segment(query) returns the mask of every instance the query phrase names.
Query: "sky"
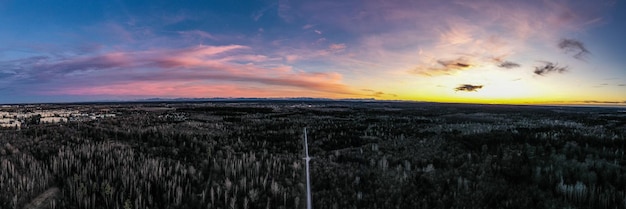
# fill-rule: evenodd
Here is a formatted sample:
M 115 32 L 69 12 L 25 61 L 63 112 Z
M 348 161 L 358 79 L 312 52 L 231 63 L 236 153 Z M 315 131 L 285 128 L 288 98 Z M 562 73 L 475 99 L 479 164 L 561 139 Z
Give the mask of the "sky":
M 626 2 L 611 0 L 588 1 L 532 0 L 479 0 L 475 1 L 387 0 L 297 1 L 293 0 L 263 1 L 223 0 L 215 1 L 105 0 L 101 1 L 67 0 L 60 1 L 38 0 L 0 0 L 0 103 L 62 102 L 124 100 L 159 98 L 265 97 L 270 98 L 301 97 L 332 98 L 374 98 L 380 100 L 399 100 L 502 104 L 567 104 L 626 105 Z

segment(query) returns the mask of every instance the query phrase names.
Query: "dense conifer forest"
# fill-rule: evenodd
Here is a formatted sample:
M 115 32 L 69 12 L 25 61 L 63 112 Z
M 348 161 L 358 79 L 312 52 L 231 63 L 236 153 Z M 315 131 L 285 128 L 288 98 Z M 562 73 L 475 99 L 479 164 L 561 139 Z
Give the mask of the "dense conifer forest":
M 618 108 L 512 106 L 382 102 L 309 102 L 132 103 L 118 104 L 42 105 L 36 108 L 71 109 L 89 114 L 105 112 L 116 116 L 82 120 L 70 119 L 66 122 L 44 123 L 34 116 L 25 120 L 21 129 L 6 127 L 0 131 L 0 209 L 29 208 L 79 208 L 84 209 L 107 208 L 133 209 L 150 208 L 305 208 L 305 190 L 302 129 L 307 126 L 311 161 L 312 199 L 315 208 L 626 208 L 626 111 Z M 4 107 L 5 111 L 28 111 L 22 106 Z

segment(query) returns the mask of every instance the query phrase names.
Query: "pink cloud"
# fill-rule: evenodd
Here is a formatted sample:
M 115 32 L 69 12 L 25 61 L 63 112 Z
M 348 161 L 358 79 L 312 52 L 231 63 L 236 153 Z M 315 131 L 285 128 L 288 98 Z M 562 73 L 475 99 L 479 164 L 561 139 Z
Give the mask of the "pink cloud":
M 166 94 L 199 89 L 203 86 L 208 88 L 219 83 L 233 83 L 244 86 L 249 85 L 254 85 L 262 91 L 270 91 L 274 89 L 283 89 L 282 92 L 299 92 L 305 94 L 331 96 L 350 96 L 359 95 L 358 91 L 353 90 L 342 82 L 342 75 L 332 72 L 307 72 L 296 70 L 291 66 L 279 64 L 281 60 L 262 55 L 250 54 L 248 47 L 239 45 L 211 46 L 199 45 L 192 47 L 177 49 L 154 49 L 141 51 L 119 52 L 112 52 L 99 55 L 63 58 L 59 59 L 37 59 L 27 63 L 22 62 L 20 65 L 27 68 L 27 73 L 33 76 L 38 75 L 32 78 L 52 83 L 63 81 L 38 92 L 45 94 L 69 94 L 76 95 L 99 94 L 124 95 L 140 95 L 144 92 L 160 92 Z M 342 50 L 346 45 L 338 44 L 329 48 L 335 50 Z M 241 96 L 238 91 L 233 90 L 232 96 Z M 146 96 L 152 96 L 152 93 L 145 93 Z M 200 91 L 192 91 L 200 95 Z
M 331 44 L 328 48 L 329 51 L 334 52 L 341 51 L 345 49 L 346 47 L 346 45 L 342 43 L 343 44 Z
M 175 81 L 147 82 L 149 81 L 137 81 L 130 83 L 105 85 L 101 86 L 92 86 L 77 88 L 60 89 L 60 91 L 48 92 L 39 92 L 50 95 L 57 95 L 61 94 L 68 95 L 106 95 L 125 96 L 148 97 L 296 97 L 309 96 L 314 97 L 337 98 L 345 97 L 345 95 L 315 91 L 304 91 L 296 89 L 283 87 L 274 87 L 240 84 L 208 83 L 197 82 Z
M 247 49 L 248 47 L 240 45 L 232 45 L 218 46 L 198 45 L 198 46 L 187 48 L 175 50 L 165 50 L 165 52 L 170 53 L 174 53 L 173 56 L 182 56 L 197 57 L 199 58 L 204 57 L 211 56 L 238 49 Z
M 249 95 L 259 93 L 250 89 L 242 88 L 236 85 L 217 84 L 211 85 L 206 85 L 181 82 L 154 82 L 138 81 L 136 82 L 92 87 L 88 87 L 72 89 L 64 89 L 62 94 L 77 95 L 107 95 L 130 96 L 152 96 L 175 97 L 229 97 L 235 95 Z
M 282 43 L 274 53 L 288 63 L 293 63 L 299 61 L 305 60 L 309 60 L 322 59 L 326 61 L 330 61 L 338 57 L 334 55 L 340 54 L 346 51 L 347 45 L 344 43 L 335 43 L 325 46 L 326 38 L 319 38 L 315 43 L 298 46 L 282 46 Z
M 288 62 L 293 62 L 299 59 L 300 57 L 300 56 L 292 54 L 287 55 L 285 56 L 285 60 Z
M 140 56 L 136 59 L 146 61 L 149 63 L 153 63 L 161 67 L 167 68 L 184 67 L 188 67 L 211 66 L 218 65 L 223 62 L 219 62 L 214 56 L 227 52 L 239 49 L 247 49 L 247 47 L 239 45 L 213 46 L 200 45 L 194 47 L 172 50 L 163 50 L 147 51 L 135 53 Z M 249 55 L 238 56 L 244 60 L 254 59 L 259 60 L 263 58 Z M 230 59 L 234 59 L 232 56 Z
M 439 36 L 439 41 L 441 45 L 456 45 L 465 44 L 473 42 L 475 37 L 473 36 L 469 30 L 469 29 L 464 28 L 461 26 L 452 26 L 452 27 L 446 30 L 441 32 Z

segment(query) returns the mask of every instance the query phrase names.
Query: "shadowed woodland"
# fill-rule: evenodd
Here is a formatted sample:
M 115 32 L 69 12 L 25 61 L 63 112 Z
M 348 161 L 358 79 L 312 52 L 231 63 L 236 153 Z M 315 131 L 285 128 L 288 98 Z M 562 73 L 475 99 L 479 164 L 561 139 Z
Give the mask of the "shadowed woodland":
M 626 112 L 616 108 L 553 107 L 365 102 L 261 102 L 257 103 L 214 103 L 124 104 L 108 107 L 119 116 L 99 120 L 50 124 L 39 123 L 35 118 L 20 130 L 5 128 L 0 134 L 0 208 L 135 208 L 305 208 L 305 191 L 302 128 L 308 127 L 309 147 L 314 208 L 626 208 L 626 159 L 624 152 L 626 141 Z M 172 108 L 141 108 L 165 105 Z

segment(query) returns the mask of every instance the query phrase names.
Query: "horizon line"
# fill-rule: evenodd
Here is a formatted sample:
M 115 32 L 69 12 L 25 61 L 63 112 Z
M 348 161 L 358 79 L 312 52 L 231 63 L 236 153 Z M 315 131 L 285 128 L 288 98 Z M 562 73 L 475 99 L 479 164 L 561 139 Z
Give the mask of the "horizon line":
M 407 100 L 401 100 L 399 99 L 391 100 L 371 98 L 335 98 L 313 97 L 174 97 L 168 98 L 153 97 L 149 98 L 127 99 L 94 100 L 55 102 L 26 102 L 4 103 L 0 103 L 1 106 L 14 105 L 30 105 L 77 104 L 100 103 L 145 103 L 168 102 L 210 102 L 233 101 L 281 101 L 303 101 L 307 100 L 314 101 L 341 102 L 387 102 L 410 103 L 423 103 L 446 104 L 486 105 L 501 105 L 524 106 L 544 106 L 548 107 L 552 106 L 557 107 L 598 107 L 621 108 L 626 108 L 626 102 L 585 102 L 592 100 L 580 101 L 574 101 L 568 102 L 562 101 L 540 102 L 513 103 L 497 102 L 466 102 L 444 101 Z

